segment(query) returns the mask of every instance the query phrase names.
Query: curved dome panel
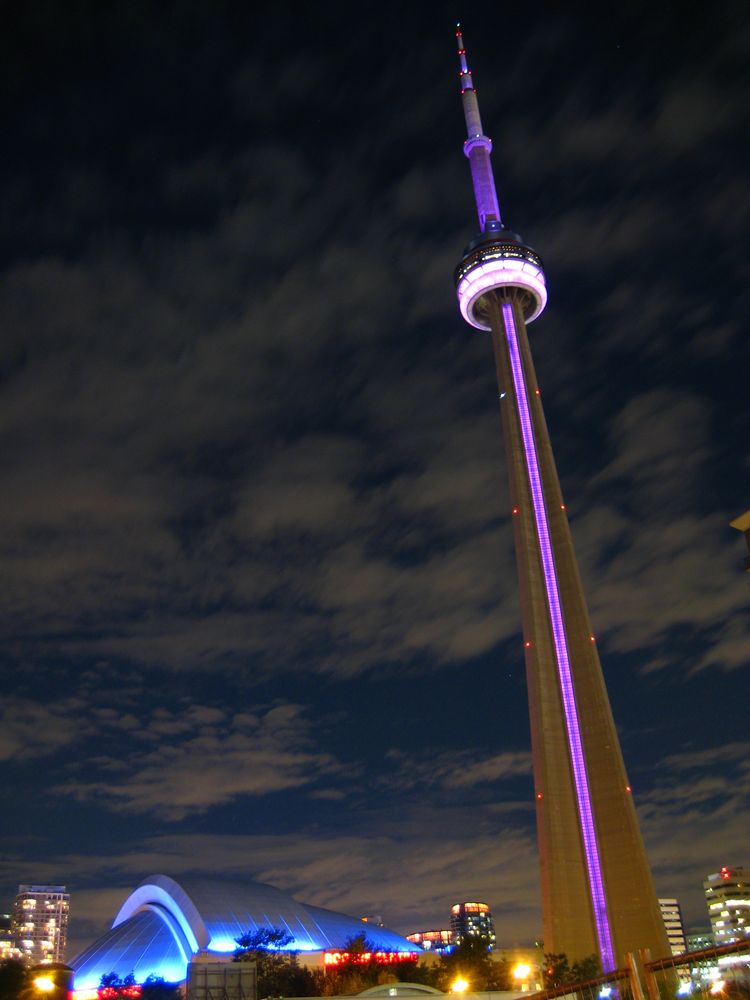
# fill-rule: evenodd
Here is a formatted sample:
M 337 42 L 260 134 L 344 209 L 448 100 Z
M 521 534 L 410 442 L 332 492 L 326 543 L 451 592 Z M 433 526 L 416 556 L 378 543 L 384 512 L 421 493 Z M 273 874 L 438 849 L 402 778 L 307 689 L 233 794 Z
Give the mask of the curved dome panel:
M 279 889 L 263 883 L 222 879 L 196 879 L 186 878 L 182 885 L 204 920 L 209 936 L 208 950 L 225 953 L 235 951 L 236 938 L 243 933 L 265 928 L 279 927 L 287 931 L 293 939 L 290 949 L 305 951 L 319 950 L 331 946 L 309 915 L 310 909 Z
M 341 948 L 348 939 L 364 934 L 367 940 L 371 942 L 377 950 L 388 951 L 413 951 L 418 950 L 416 946 L 394 931 L 370 923 L 366 924 L 354 917 L 306 904 L 305 910 L 315 921 L 321 935 L 328 943 L 322 947 L 329 948 Z
M 364 933 L 378 951 L 413 951 L 416 947 L 397 933 L 324 908 L 302 904 L 286 893 L 268 884 L 234 879 L 183 879 L 181 884 L 164 875 L 152 875 L 143 881 L 123 903 L 110 930 L 70 963 L 76 974 L 76 989 L 98 986 L 102 975 L 115 972 L 122 977 L 132 973 L 140 983 L 153 974 L 173 982 L 184 980 L 191 956 L 200 950 L 227 955 L 235 950 L 237 936 L 263 928 L 283 928 L 293 937 L 288 950 L 318 951 L 343 948 L 348 939 Z
M 139 913 L 115 927 L 80 954 L 71 964 L 75 971 L 75 989 L 88 989 L 98 987 L 102 976 L 114 972 L 122 978 L 133 972 L 137 981 L 142 982 L 150 975 L 162 976 L 165 980 L 175 982 L 184 979 L 189 955 L 182 946 L 168 920 L 154 908 Z
M 181 886 L 168 876 L 155 875 L 142 882 L 123 904 L 113 923 L 115 927 L 142 910 L 157 906 L 168 913 L 179 926 L 187 941 L 190 951 L 194 952 L 208 946 L 210 936 L 197 908 Z

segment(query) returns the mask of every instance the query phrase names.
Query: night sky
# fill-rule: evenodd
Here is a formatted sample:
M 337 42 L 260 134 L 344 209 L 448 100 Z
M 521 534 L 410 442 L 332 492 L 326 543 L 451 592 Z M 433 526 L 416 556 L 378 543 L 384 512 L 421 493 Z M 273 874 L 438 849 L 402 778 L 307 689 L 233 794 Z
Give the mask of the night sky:
M 750 24 L 744 3 L 605 6 L 475 4 L 275 5 L 257 22 L 248 3 L 28 2 L 6 8 L 0 47 L 3 123 L 0 307 L 0 599 L 2 686 L 2 901 L 7 909 L 19 881 L 64 881 L 72 891 L 71 955 L 105 927 L 128 890 L 148 873 L 240 873 L 283 887 L 306 901 L 356 914 L 375 913 L 401 932 L 446 925 L 451 902 L 476 896 L 491 903 L 501 943 L 530 942 L 540 931 L 528 720 L 509 504 L 490 340 L 460 321 L 451 274 L 475 227 L 452 29 L 461 16 L 506 219 L 545 259 L 551 301 L 530 337 L 601 656 L 659 893 L 680 898 L 691 926 L 707 925 L 700 881 L 723 864 L 749 864 L 750 737 L 747 732 L 750 577 L 743 573 L 744 541 L 727 523 L 750 506 L 750 466 L 747 117 L 750 104 Z

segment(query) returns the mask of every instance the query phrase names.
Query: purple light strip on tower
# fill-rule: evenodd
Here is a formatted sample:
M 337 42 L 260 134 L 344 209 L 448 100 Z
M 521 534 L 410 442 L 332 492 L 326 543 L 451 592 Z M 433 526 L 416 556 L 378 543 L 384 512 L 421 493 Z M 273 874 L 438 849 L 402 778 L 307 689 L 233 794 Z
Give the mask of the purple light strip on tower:
M 505 302 L 502 308 L 529 480 L 533 509 L 540 549 L 565 716 L 567 733 L 573 771 L 592 902 L 603 971 L 607 972 L 615 969 L 615 964 L 595 828 L 568 652 L 563 618 L 534 436 L 512 305 Z

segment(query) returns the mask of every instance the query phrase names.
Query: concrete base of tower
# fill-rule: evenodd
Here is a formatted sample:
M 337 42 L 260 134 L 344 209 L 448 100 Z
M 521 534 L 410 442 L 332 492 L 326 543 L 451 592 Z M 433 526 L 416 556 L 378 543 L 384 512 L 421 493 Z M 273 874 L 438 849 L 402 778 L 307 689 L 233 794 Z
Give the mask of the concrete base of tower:
M 504 287 L 484 293 L 495 356 L 508 470 L 522 611 L 540 858 L 545 949 L 579 960 L 598 953 L 604 971 L 623 966 L 627 952 L 648 948 L 655 959 L 670 953 L 639 828 L 589 617 L 535 373 L 524 318 L 528 305 L 527 288 Z

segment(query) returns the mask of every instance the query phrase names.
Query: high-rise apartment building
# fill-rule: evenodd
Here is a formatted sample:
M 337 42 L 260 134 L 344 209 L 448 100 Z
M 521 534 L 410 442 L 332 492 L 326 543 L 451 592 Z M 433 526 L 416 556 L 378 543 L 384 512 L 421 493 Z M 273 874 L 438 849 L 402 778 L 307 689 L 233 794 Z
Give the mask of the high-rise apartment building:
M 703 884 L 715 945 L 729 944 L 750 937 L 750 874 L 742 867 L 725 867 L 718 872 L 707 876 Z
M 64 885 L 20 884 L 13 907 L 12 927 L 18 949 L 24 962 L 29 965 L 50 962 L 63 962 L 65 958 L 70 898 Z
M 453 945 L 460 945 L 462 941 L 473 938 L 486 940 L 490 948 L 494 946 L 496 938 L 493 919 L 488 904 L 481 902 L 467 902 L 455 903 L 451 908 L 450 927 Z
M 686 939 L 680 904 L 676 898 L 659 898 L 658 902 L 666 931 L 669 945 L 673 955 L 681 955 L 687 950 Z
M 548 298 L 541 257 L 503 224 L 490 159 L 492 141 L 485 135 L 460 27 L 457 32 L 461 92 L 467 135 L 463 151 L 469 160 L 480 230 L 467 247 L 455 273 L 460 312 L 468 324 L 490 334 L 495 359 L 510 489 L 510 512 L 514 530 L 522 612 L 541 875 L 543 925 L 545 950 L 566 953 L 571 962 L 598 953 L 604 971 L 624 966 L 627 952 L 648 947 L 654 957 L 668 955 L 668 945 L 643 845 L 586 604 L 531 353 L 526 325 L 540 317 Z

